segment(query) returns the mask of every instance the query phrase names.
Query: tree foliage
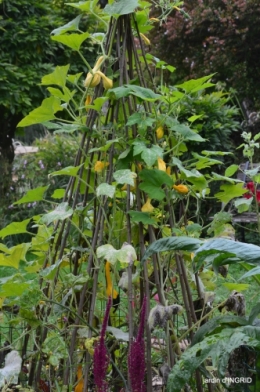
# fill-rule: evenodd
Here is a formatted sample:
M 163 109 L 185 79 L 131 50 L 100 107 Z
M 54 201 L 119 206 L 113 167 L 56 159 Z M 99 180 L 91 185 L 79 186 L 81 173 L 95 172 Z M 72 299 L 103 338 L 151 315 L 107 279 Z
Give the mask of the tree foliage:
M 255 0 L 237 0 L 233 1 L 223 0 L 200 0 L 198 1 L 184 1 L 184 9 L 186 13 L 186 17 L 177 10 L 174 11 L 160 30 L 156 34 L 160 53 L 160 57 L 177 67 L 176 75 L 179 79 L 203 76 L 216 71 L 214 79 L 223 82 L 236 89 L 242 101 L 247 96 L 256 101 L 259 107 L 259 44 L 258 39 L 260 32 L 259 20 L 260 10 L 259 2 Z M 162 31 L 165 37 L 162 41 Z

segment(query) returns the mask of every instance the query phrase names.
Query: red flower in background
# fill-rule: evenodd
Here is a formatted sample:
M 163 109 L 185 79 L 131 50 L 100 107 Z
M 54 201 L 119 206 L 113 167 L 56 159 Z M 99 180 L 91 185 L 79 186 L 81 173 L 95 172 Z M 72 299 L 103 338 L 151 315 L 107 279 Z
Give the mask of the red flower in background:
M 245 198 L 249 199 L 254 196 L 255 196 L 255 187 L 254 182 L 251 181 L 251 182 L 246 183 L 246 189 L 248 189 L 248 192 L 243 195 Z M 258 203 L 260 203 L 260 190 L 256 190 L 256 198 Z

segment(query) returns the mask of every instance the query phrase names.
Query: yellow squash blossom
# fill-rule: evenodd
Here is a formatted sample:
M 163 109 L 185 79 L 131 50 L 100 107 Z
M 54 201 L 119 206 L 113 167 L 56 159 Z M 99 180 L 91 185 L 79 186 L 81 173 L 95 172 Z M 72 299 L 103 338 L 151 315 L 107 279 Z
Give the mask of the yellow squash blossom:
M 178 185 L 173 185 L 173 189 L 175 189 L 178 193 L 183 194 L 187 194 L 189 192 L 189 188 L 185 185 L 180 184 Z
M 142 206 L 141 211 L 144 212 L 151 212 L 155 209 L 154 208 L 151 203 L 151 199 L 149 198 L 148 198 L 145 204 Z
M 98 173 L 101 173 L 104 169 L 105 167 L 109 165 L 109 163 L 105 162 L 107 163 L 100 161 L 96 161 L 94 168 L 94 171 Z
M 158 163 L 158 169 L 162 171 L 166 172 L 166 165 L 164 161 L 162 161 L 164 160 L 158 157 L 157 161 Z
M 164 135 L 164 131 L 162 126 L 161 126 L 157 128 L 156 131 L 156 136 L 158 140 L 162 138 Z
M 150 40 L 142 33 L 140 33 L 140 35 L 146 45 L 150 46 L 151 44 Z
M 171 168 L 169 165 L 166 169 L 166 172 L 170 177 L 171 173 Z
M 92 100 L 92 97 L 89 95 L 87 95 L 85 102 L 86 110 L 88 110 L 87 106 L 91 104 Z
M 105 89 L 109 89 L 113 87 L 113 82 L 110 78 L 106 77 L 106 75 L 100 71 L 99 72 L 100 67 L 106 58 L 102 55 L 97 61 L 91 72 L 88 72 L 87 76 L 84 83 L 84 86 L 88 88 L 88 87 L 93 88 L 97 86 L 101 81 L 102 78 L 103 85 Z

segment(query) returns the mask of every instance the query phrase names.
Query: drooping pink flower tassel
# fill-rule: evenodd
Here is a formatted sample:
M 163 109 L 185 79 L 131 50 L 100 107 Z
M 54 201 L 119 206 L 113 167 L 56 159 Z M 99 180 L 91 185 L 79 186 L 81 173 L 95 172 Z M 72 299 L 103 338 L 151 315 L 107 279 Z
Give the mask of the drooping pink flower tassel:
M 94 381 L 97 388 L 97 392 L 106 392 L 108 388 L 107 383 L 105 379 L 106 377 L 106 373 L 109 361 L 107 350 L 105 344 L 105 335 L 109 317 L 110 311 L 112 304 L 112 299 L 110 296 L 107 303 L 104 319 L 103 322 L 99 341 L 95 347 L 94 351 L 93 364 L 93 369 Z
M 146 389 L 144 381 L 145 373 L 146 369 L 145 356 L 145 345 L 144 336 L 145 318 L 147 302 L 147 298 L 144 296 L 142 307 L 140 319 L 140 323 L 138 332 L 136 340 L 133 341 L 130 347 L 128 357 L 128 361 L 129 375 L 131 384 L 132 392 L 145 392 Z

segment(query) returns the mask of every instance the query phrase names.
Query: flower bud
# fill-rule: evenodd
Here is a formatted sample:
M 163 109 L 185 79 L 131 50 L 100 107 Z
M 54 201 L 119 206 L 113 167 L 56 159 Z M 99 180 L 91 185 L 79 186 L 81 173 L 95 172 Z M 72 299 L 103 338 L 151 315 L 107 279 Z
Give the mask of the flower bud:
M 173 189 L 175 189 L 178 193 L 183 194 L 187 194 L 189 191 L 188 187 L 184 185 L 180 184 L 181 185 L 173 185 Z
M 164 131 L 162 126 L 161 126 L 157 128 L 156 131 L 156 135 L 157 139 L 161 139 L 164 135 Z
M 84 86 L 88 88 L 93 88 L 97 86 L 100 83 L 101 79 L 100 75 L 97 73 L 93 73 L 89 72 L 84 82 Z

